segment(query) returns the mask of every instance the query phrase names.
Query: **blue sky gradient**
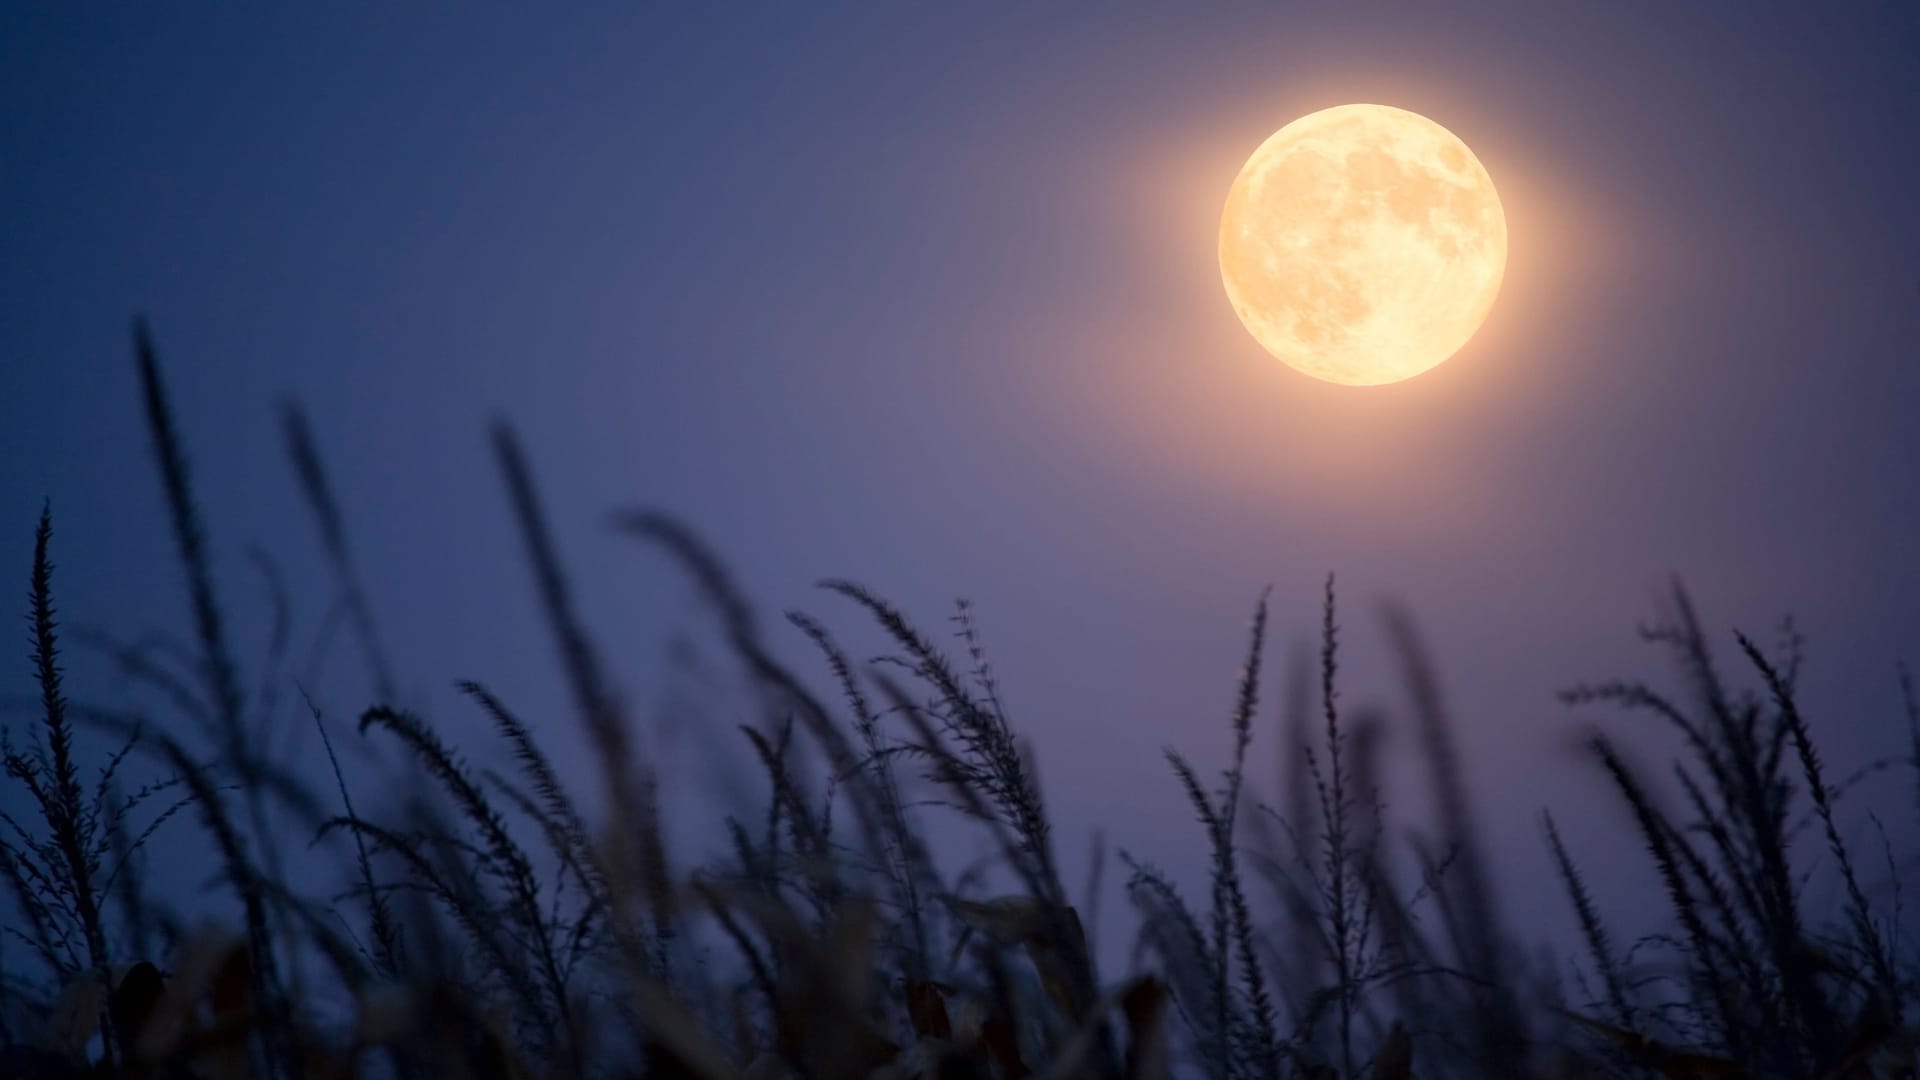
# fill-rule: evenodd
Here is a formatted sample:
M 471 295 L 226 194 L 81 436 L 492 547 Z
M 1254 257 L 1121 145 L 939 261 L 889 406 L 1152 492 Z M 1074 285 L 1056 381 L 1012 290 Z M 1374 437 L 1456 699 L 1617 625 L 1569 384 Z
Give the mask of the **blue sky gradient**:
M 1432 642 L 1501 863 L 1523 887 L 1545 869 L 1535 813 L 1553 804 L 1573 850 L 1595 861 L 1602 901 L 1630 902 L 1648 883 L 1553 691 L 1577 680 L 1664 671 L 1634 635 L 1672 572 L 1691 583 L 1712 627 L 1770 632 L 1791 611 L 1810 637 L 1809 712 L 1839 770 L 1903 747 L 1895 667 L 1920 641 L 1920 364 L 1920 8 L 1902 4 L 1598 5 L 869 5 L 261 8 L 161 5 L 10 5 L 0 13 L 0 517 L 23 596 L 36 514 L 53 499 L 61 607 L 69 626 L 187 628 L 140 415 L 127 326 L 136 311 L 151 318 L 187 437 L 239 641 L 258 657 L 268 612 L 244 553 L 257 544 L 287 566 L 303 648 L 333 596 L 275 427 L 279 399 L 304 402 L 327 455 L 408 700 L 454 733 L 480 731 L 450 683 L 478 677 L 523 709 L 576 767 L 581 751 L 486 445 L 486 424 L 503 415 L 523 433 L 591 621 L 687 799 L 723 798 L 708 744 L 735 741 L 720 671 L 689 668 L 675 641 L 712 642 L 690 588 L 670 566 L 607 528 L 611 508 L 640 503 L 679 514 L 710 539 L 766 607 L 819 610 L 869 652 L 880 642 L 812 583 L 852 576 L 938 628 L 956 595 L 974 600 L 1014 717 L 1031 735 L 1070 850 L 1093 833 L 1191 875 L 1201 842 L 1160 756 L 1166 744 L 1218 761 L 1247 619 L 1261 587 L 1275 586 L 1276 664 L 1313 637 L 1321 579 L 1338 572 L 1351 631 L 1349 701 L 1395 706 L 1399 691 L 1374 611 L 1386 597 L 1409 604 Z M 1361 389 L 1310 382 L 1266 357 L 1232 317 L 1213 261 L 1219 203 L 1246 153 L 1292 117 L 1349 100 L 1388 103 L 1432 116 L 1473 146 L 1506 201 L 1513 250 L 1502 297 L 1480 335 L 1449 363 L 1404 385 Z M 314 693 L 342 724 L 368 702 L 347 650 L 336 648 Z M 74 696 L 114 700 L 112 673 L 74 648 Z M 1280 749 L 1271 724 L 1255 736 L 1264 787 Z M 31 692 L 25 662 L 0 672 L 0 692 Z

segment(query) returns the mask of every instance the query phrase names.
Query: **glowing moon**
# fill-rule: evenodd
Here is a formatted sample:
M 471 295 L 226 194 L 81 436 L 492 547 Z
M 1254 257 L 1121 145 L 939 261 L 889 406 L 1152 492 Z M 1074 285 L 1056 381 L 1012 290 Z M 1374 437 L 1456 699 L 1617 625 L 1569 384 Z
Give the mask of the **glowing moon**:
M 1507 228 L 1501 203 L 1485 168 L 1462 141 L 1438 123 L 1407 110 L 1358 103 L 1327 109 L 1294 120 L 1267 139 L 1248 159 L 1228 194 L 1220 225 L 1219 258 L 1226 291 L 1243 325 L 1267 351 L 1307 375 L 1348 385 L 1376 385 L 1407 379 L 1443 363 L 1469 340 L 1487 316 L 1501 285 L 1507 256 Z

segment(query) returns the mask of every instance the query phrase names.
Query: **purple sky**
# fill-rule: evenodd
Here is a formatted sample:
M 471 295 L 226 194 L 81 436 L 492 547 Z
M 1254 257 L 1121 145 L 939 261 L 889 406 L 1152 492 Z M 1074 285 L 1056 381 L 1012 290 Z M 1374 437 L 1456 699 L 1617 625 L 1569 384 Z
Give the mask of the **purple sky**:
M 680 514 L 712 540 L 769 612 L 802 605 L 874 648 L 856 615 L 811 587 L 828 575 L 859 578 L 937 629 L 956 595 L 975 600 L 1015 720 L 1031 734 L 1074 866 L 1096 821 L 1114 843 L 1190 874 L 1202 841 L 1159 754 L 1168 742 L 1215 766 L 1254 598 L 1273 583 L 1277 662 L 1314 632 L 1321 578 L 1340 574 L 1350 641 L 1350 703 L 1398 701 L 1375 610 L 1386 597 L 1409 603 L 1432 643 L 1492 834 L 1516 880 L 1544 868 L 1534 815 L 1551 803 L 1575 852 L 1609 867 L 1625 822 L 1567 747 L 1580 722 L 1552 694 L 1579 679 L 1667 672 L 1635 635 L 1669 573 L 1683 573 L 1716 631 L 1797 616 L 1811 639 L 1808 707 L 1838 769 L 1902 748 L 1895 666 L 1920 640 L 1920 366 L 1920 10 L 1908 5 L 1640 4 L 1152 7 L 777 5 L 727 16 L 660 9 L 460 13 L 11 4 L 0 19 L 0 515 L 23 597 L 35 514 L 53 498 L 61 605 L 70 625 L 188 626 L 138 411 L 126 324 L 136 310 L 151 317 L 184 424 L 239 640 L 257 657 L 266 613 L 243 552 L 257 542 L 289 567 L 304 643 L 331 593 L 280 447 L 273 405 L 288 395 L 310 408 L 412 703 L 456 733 L 476 726 L 449 683 L 477 676 L 536 718 L 564 760 L 580 754 L 484 436 L 496 414 L 521 428 L 594 627 L 689 792 L 711 777 L 681 704 L 700 689 L 668 659 L 668 640 L 705 625 L 680 575 L 604 527 L 611 507 L 642 502 Z M 1309 381 L 1268 358 L 1235 321 L 1213 253 L 1221 198 L 1251 148 L 1296 115 L 1352 100 L 1397 105 L 1438 119 L 1475 149 L 1506 202 L 1512 249 L 1503 294 L 1481 334 L 1448 364 L 1403 385 L 1355 389 Z M 366 703 L 343 650 L 318 694 L 342 721 Z M 113 699 L 96 663 L 73 655 L 75 696 Z M 1646 888 L 1637 865 L 1594 881 L 1605 902 Z M 1270 724 L 1254 743 L 1267 790 L 1277 743 Z M 30 690 L 25 662 L 0 672 L 0 692 Z

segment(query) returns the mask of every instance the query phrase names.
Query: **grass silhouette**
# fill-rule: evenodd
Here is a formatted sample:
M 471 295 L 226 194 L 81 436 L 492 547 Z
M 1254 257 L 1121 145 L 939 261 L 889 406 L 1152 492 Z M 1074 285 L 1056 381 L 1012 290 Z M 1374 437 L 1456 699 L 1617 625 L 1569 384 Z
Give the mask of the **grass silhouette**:
M 824 588 L 889 638 L 892 655 L 857 663 L 820 617 L 794 611 L 778 627 L 815 647 L 837 702 L 785 667 L 720 560 L 678 521 L 641 510 L 616 513 L 612 527 L 677 562 L 714 612 L 760 713 L 740 730 L 766 782 L 762 804 L 735 806 L 716 852 L 672 852 L 658 783 L 581 620 L 526 455 L 510 427 L 493 429 L 494 454 L 579 724 L 601 771 L 590 783 L 562 775 L 514 707 L 474 680 L 460 694 L 491 726 L 510 769 L 477 768 L 423 716 L 404 709 L 334 489 L 304 414 L 283 411 L 287 450 L 375 693 L 350 736 L 271 658 L 252 696 L 228 637 L 185 450 L 149 333 L 135 327 L 136 369 L 194 627 L 192 643 L 96 641 L 156 702 L 152 714 L 119 713 L 70 698 L 59 663 L 51 513 L 36 528 L 28 608 L 37 695 L 3 745 L 5 770 L 31 815 L 0 819 L 0 881 L 8 914 L 0 957 L 0 1074 L 26 1076 L 225 1077 L 452 1076 L 1009 1080 L 1190 1075 L 1219 1080 L 1484 1076 L 1913 1077 L 1916 958 L 1898 935 L 1899 911 L 1876 908 L 1837 813 L 1852 781 L 1833 786 L 1798 698 L 1799 640 L 1772 652 L 1734 636 L 1751 687 L 1724 677 L 1686 592 L 1645 636 L 1679 662 L 1682 696 L 1636 681 L 1574 686 L 1565 702 L 1657 717 L 1685 748 L 1659 784 L 1599 728 L 1587 743 L 1660 878 L 1674 928 L 1620 947 L 1550 813 L 1541 816 L 1544 845 L 1581 935 L 1583 966 L 1537 964 L 1505 923 L 1438 681 L 1409 619 L 1387 621 L 1434 797 L 1430 831 L 1404 852 L 1388 842 L 1377 718 L 1342 707 L 1337 593 L 1326 582 L 1317 672 L 1302 664 L 1283 690 L 1281 800 L 1267 805 L 1249 794 L 1247 763 L 1265 693 L 1269 595 L 1259 598 L 1227 716 L 1232 749 L 1216 783 L 1175 747 L 1165 754 L 1211 852 L 1206 899 L 1194 906 L 1145 853 L 1121 849 L 1139 922 L 1136 971 L 1106 976 L 1067 888 L 1035 763 L 1008 714 L 971 609 L 962 603 L 944 644 L 870 589 L 842 580 Z M 224 895 L 183 913 L 143 879 L 153 838 L 193 830 Z M 265 746 L 266 719 L 286 687 L 297 691 L 327 753 L 327 776 L 290 769 Z M 353 738 L 411 770 L 397 805 L 372 813 L 336 746 Z M 288 875 L 284 851 L 306 841 L 339 860 L 345 893 L 317 896 Z M 958 826 L 992 839 L 994 867 L 955 867 L 939 857 L 929 831 Z M 1808 900 L 1808 846 L 1845 894 L 1838 925 L 1827 925 Z M 87 785 L 74 747 L 77 726 L 112 735 L 116 748 Z M 1915 786 L 1920 792 L 1920 714 L 1904 676 Z M 127 793 L 119 777 L 144 765 L 155 778 Z M 1896 890 L 1898 859 L 1879 830 Z

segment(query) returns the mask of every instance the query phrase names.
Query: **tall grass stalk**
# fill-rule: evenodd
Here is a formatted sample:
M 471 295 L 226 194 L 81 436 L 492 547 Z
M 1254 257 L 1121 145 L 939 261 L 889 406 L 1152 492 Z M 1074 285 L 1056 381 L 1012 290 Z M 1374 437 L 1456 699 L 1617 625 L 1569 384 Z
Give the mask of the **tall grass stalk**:
M 598 782 L 592 800 L 539 721 L 472 679 L 454 687 L 490 724 L 503 766 L 470 759 L 426 708 L 403 707 L 336 495 L 303 412 L 282 411 L 285 445 L 338 595 L 317 638 L 344 622 L 360 641 L 376 699 L 358 710 L 365 757 L 403 767 L 375 796 L 291 666 L 294 578 L 256 551 L 269 614 L 265 653 L 250 674 L 231 647 L 210 547 L 151 335 L 136 325 L 133 351 L 192 636 L 90 637 L 144 704 L 109 710 L 74 692 L 61 665 L 49 510 L 35 529 L 27 609 L 34 683 L 27 740 L 0 731 L 0 758 L 27 814 L 0 813 L 0 1074 L 29 1076 L 656 1077 L 662 1080 L 1172 1080 L 1398 1080 L 1477 1076 L 1911 1078 L 1916 960 L 1899 927 L 1901 863 L 1881 829 L 1894 898 L 1888 913 L 1848 842 L 1844 799 L 1873 765 L 1834 785 L 1798 692 L 1803 652 L 1796 633 L 1773 655 L 1735 634 L 1750 690 L 1721 673 L 1689 597 L 1675 589 L 1670 618 L 1645 633 L 1677 660 L 1682 694 L 1622 680 L 1575 687 L 1563 699 L 1653 717 L 1678 734 L 1680 755 L 1643 771 L 1614 733 L 1594 731 L 1587 744 L 1660 884 L 1673 925 L 1622 947 L 1550 812 L 1540 816 L 1546 855 L 1572 910 L 1593 980 L 1587 1005 L 1569 1005 L 1508 932 L 1451 714 L 1412 622 L 1392 609 L 1384 622 L 1433 806 L 1389 819 L 1383 714 L 1346 704 L 1344 638 L 1330 577 L 1319 606 L 1317 659 L 1303 650 L 1287 694 L 1270 694 L 1271 593 L 1260 593 L 1228 714 L 1227 764 L 1213 781 L 1172 746 L 1165 757 L 1206 838 L 1205 904 L 1188 905 L 1179 879 L 1136 851 L 1120 850 L 1140 928 L 1132 974 L 1108 982 L 1095 962 L 1104 840 L 1095 842 L 1083 913 L 1061 882 L 1062 834 L 969 604 L 958 603 L 952 640 L 935 640 L 877 592 L 840 578 L 823 586 L 887 641 L 888 656 L 856 661 L 827 621 L 797 610 L 765 628 L 721 561 L 689 528 L 658 512 L 621 511 L 615 530 L 660 549 L 692 580 L 752 698 L 740 745 L 758 768 L 755 792 L 716 821 L 714 851 L 670 858 L 657 764 L 586 627 L 525 451 L 505 423 L 490 433 L 509 512 Z M 216 887 L 165 903 L 143 880 L 141 854 L 169 821 L 192 810 L 200 831 L 169 857 L 202 859 Z M 325 751 L 332 789 L 268 738 L 289 686 L 300 694 Z M 1245 767 L 1266 696 L 1279 696 L 1279 797 L 1261 802 Z M 83 782 L 82 726 L 121 738 L 92 783 Z M 1809 881 L 1821 872 L 1837 880 L 1839 928 L 1825 927 Z M 819 654 L 826 694 L 778 658 L 788 645 Z M 1903 672 L 1910 761 L 1920 779 L 1920 710 Z M 314 865 L 338 856 L 339 895 L 307 896 Z M 299 882 L 281 861 L 301 829 L 313 836 Z M 1249 871 L 1271 888 L 1272 911 L 1248 890 Z M 237 906 L 240 934 L 217 928 L 219 913 Z

